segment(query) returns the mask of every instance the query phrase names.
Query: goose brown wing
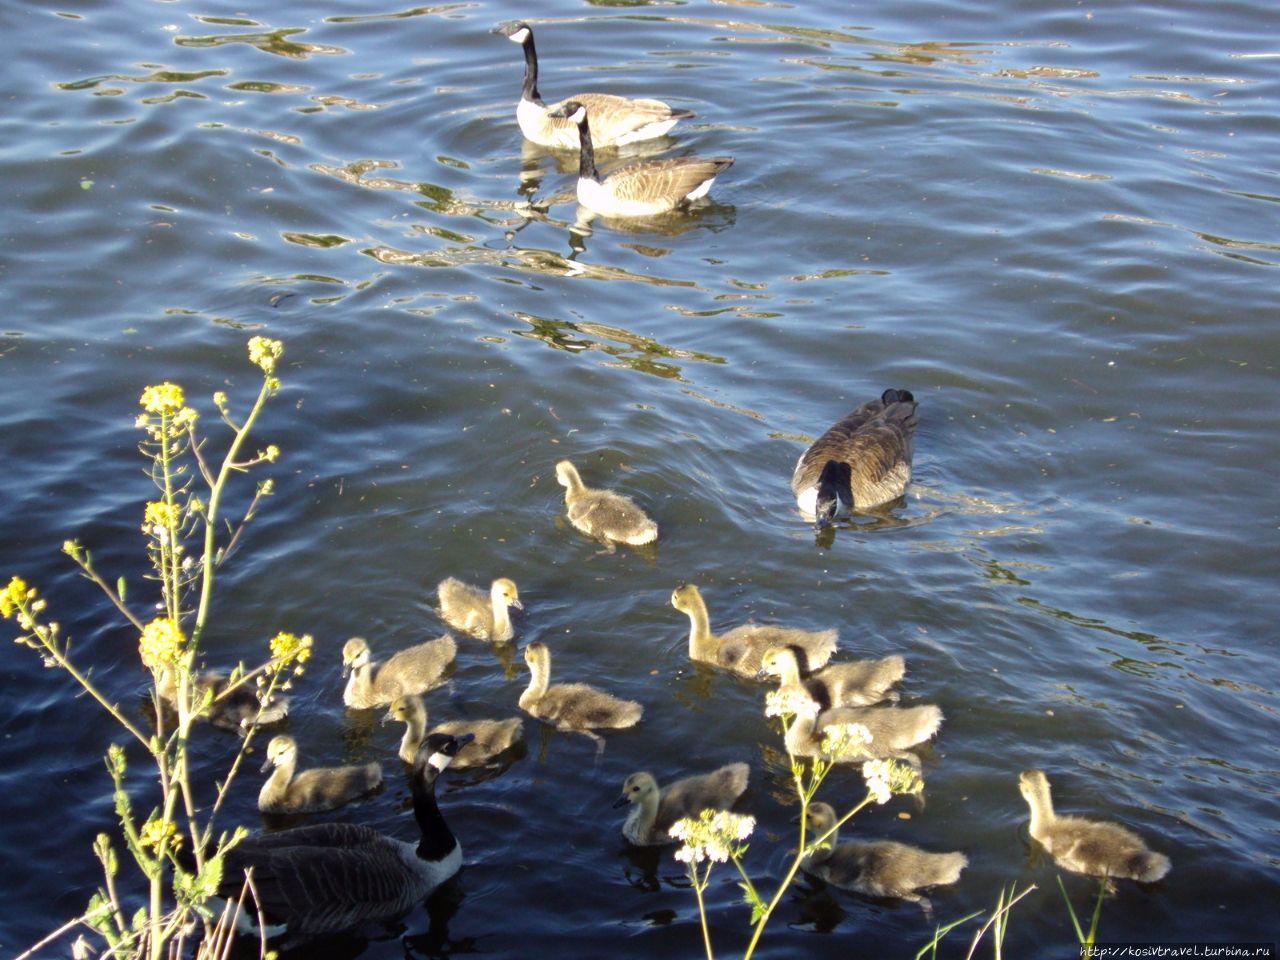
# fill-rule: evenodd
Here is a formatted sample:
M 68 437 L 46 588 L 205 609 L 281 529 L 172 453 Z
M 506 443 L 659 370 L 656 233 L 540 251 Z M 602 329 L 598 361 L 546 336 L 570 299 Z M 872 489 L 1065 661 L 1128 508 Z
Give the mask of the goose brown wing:
M 626 165 L 612 172 L 605 181 L 609 189 L 619 201 L 641 203 L 666 198 L 682 199 L 709 179 L 716 176 L 734 162 L 732 157 L 681 157 Z
M 569 99 L 579 102 L 587 108 L 593 138 L 597 144 L 609 144 L 650 124 L 663 122 L 673 118 L 682 119 L 694 116 L 692 111 L 679 109 L 673 110 L 667 103 L 654 99 L 630 99 L 613 95 L 595 93 L 577 94 Z M 561 104 L 556 104 L 552 109 L 558 108 Z
M 857 495 L 859 485 L 876 487 L 891 477 L 895 482 L 904 471 L 909 480 L 913 447 L 912 438 L 918 419 L 915 401 L 897 401 L 886 404 L 881 398 L 863 404 L 842 418 L 818 438 L 801 456 L 794 471 L 791 484 L 794 494 L 816 485 L 826 463 L 831 460 L 851 464 L 856 503 L 868 499 Z

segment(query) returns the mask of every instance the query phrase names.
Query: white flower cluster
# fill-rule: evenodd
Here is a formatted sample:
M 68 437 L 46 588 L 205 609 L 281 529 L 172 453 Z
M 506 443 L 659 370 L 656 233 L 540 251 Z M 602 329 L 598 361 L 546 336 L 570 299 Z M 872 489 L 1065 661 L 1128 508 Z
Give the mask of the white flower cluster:
M 705 860 L 721 863 L 741 853 L 740 844 L 750 836 L 755 827 L 755 819 L 750 816 L 708 809 L 702 811 L 697 818 L 684 818 L 673 824 L 669 831 L 669 835 L 683 843 L 674 855 L 677 860 L 687 863 L 699 863 Z

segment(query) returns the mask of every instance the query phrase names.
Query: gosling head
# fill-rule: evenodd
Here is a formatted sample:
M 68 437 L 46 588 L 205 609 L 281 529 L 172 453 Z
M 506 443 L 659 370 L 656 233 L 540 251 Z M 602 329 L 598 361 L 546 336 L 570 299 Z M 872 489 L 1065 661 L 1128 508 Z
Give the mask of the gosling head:
M 523 606 L 519 598 L 518 591 L 515 583 L 508 578 L 501 578 L 494 581 L 491 587 L 491 595 L 496 598 L 504 605 L 519 610 L 523 610 Z
M 343 667 L 342 674 L 345 678 L 352 670 L 361 668 L 370 662 L 370 653 L 367 641 L 359 637 L 353 637 L 344 644 L 342 655 Z
M 566 119 L 576 124 L 582 124 L 587 119 L 587 111 L 585 106 L 577 101 L 569 100 L 556 109 L 548 112 L 547 117 Z
M 837 820 L 834 808 L 824 802 L 815 802 L 809 805 L 805 815 L 805 824 L 812 837 L 819 837 L 828 832 L 835 824 Z
M 771 647 L 763 654 L 757 674 L 757 680 L 763 680 L 773 677 L 781 677 L 784 672 L 784 658 L 795 655 L 784 647 Z
M 295 740 L 291 736 L 279 735 L 270 740 L 267 748 L 265 761 L 261 768 L 262 773 L 285 763 L 291 756 L 296 756 L 297 748 Z
M 543 643 L 539 641 L 534 641 L 527 645 L 524 652 L 524 660 L 531 670 L 535 670 L 540 666 L 546 666 L 549 662 L 550 657 L 549 648 Z
M 493 29 L 494 33 L 504 36 L 514 43 L 523 44 L 533 35 L 531 29 L 524 21 L 511 21 L 500 24 Z
M 409 722 L 415 718 L 421 718 L 425 723 L 426 713 L 422 699 L 415 695 L 403 695 L 396 698 L 391 703 L 387 713 L 382 720 L 383 725 L 392 722 Z
M 671 598 L 671 603 L 676 609 L 686 613 L 695 607 L 698 590 L 695 584 L 681 584 L 674 589 Z
M 1022 771 L 1019 777 L 1019 787 L 1021 795 L 1030 804 L 1035 805 L 1042 804 L 1048 800 L 1050 793 L 1050 787 L 1047 777 L 1043 771 L 1036 769 Z
M 564 460 L 556 463 L 556 474 L 559 484 L 567 488 L 574 487 L 580 483 L 580 477 L 574 465 L 569 460 Z
M 631 774 L 624 781 L 622 793 L 613 804 L 613 808 L 617 808 L 629 803 L 640 803 L 646 796 L 655 795 L 660 791 L 652 774 L 643 771 Z

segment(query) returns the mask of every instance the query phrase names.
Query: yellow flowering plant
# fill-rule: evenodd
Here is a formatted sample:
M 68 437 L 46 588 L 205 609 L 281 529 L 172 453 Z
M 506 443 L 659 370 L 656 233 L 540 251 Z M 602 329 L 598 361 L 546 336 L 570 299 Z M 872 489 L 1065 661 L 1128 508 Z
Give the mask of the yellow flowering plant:
M 128 605 L 124 578 L 112 585 L 96 570 L 89 549 L 75 539 L 64 542 L 62 550 L 101 590 L 135 632 L 140 663 L 154 675 L 155 727 L 148 732 L 111 701 L 70 658 L 70 644 L 55 621 L 45 619 L 46 600 L 22 578 L 13 575 L 0 593 L 0 616 L 17 626 L 16 642 L 39 652 L 46 664 L 66 671 L 154 761 L 159 794 L 157 806 L 142 820 L 133 813 L 124 746 L 112 744 L 106 757 L 123 841 L 147 890 L 146 907 L 128 916 L 124 906 L 135 891 L 121 886 L 121 859 L 109 834 L 100 834 L 93 845 L 105 880 L 83 913 L 18 957 L 32 956 L 60 937 L 86 927 L 106 941 L 105 955 L 154 959 L 184 955 L 194 916 L 218 887 L 223 852 L 241 836 L 241 830 L 215 837 L 214 821 L 257 727 L 258 718 L 248 718 L 227 776 L 218 785 L 216 802 L 203 813 L 197 806 L 189 776 L 188 747 L 196 722 L 213 714 L 220 702 L 249 683 L 263 706 L 303 672 L 314 642 L 310 635 L 279 632 L 269 641 L 270 659 L 250 671 L 238 666 L 229 679 L 214 686 L 195 673 L 219 569 L 228 559 L 263 498 L 273 492 L 270 478 L 259 481 L 244 513 L 235 524 L 222 518 L 224 497 L 232 479 L 281 457 L 274 443 L 246 456 L 246 441 L 266 403 L 281 387 L 276 374 L 284 351 L 282 342 L 255 336 L 248 344 L 249 361 L 262 372 L 262 383 L 246 416 L 237 422 L 226 394 L 219 390 L 212 402 L 232 435 L 220 462 L 208 459 L 209 442 L 196 432 L 201 420 L 180 385 L 167 381 L 144 388 L 139 399 L 141 410 L 134 423 L 144 433 L 139 445 L 159 494 L 143 506 L 141 525 L 153 580 L 159 584 L 160 603 L 149 605 L 154 614 L 145 620 Z M 198 953 L 225 944 L 226 932 L 213 925 Z

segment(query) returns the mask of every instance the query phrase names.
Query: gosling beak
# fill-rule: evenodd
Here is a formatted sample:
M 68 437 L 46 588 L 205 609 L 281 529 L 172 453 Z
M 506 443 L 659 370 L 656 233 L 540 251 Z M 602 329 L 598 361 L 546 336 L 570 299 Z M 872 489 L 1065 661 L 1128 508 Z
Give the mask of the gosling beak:
M 510 604 L 511 607 L 517 610 L 523 611 L 524 607 L 522 602 L 518 599 L 513 599 Z
M 274 760 L 269 756 L 262 765 L 259 771 L 264 773 L 273 768 L 275 764 L 274 765 Z
M 390 709 L 381 719 L 381 725 L 384 726 L 396 719 L 393 715 Z
M 629 803 L 629 797 L 624 793 L 611 805 L 613 809 L 619 808 Z
M 755 676 L 756 681 L 766 681 L 770 679 L 770 675 L 762 666 L 757 672 Z
M 344 679 L 348 677 L 351 671 L 352 667 L 351 663 L 343 661 L 342 670 L 341 675 Z

